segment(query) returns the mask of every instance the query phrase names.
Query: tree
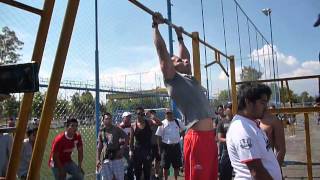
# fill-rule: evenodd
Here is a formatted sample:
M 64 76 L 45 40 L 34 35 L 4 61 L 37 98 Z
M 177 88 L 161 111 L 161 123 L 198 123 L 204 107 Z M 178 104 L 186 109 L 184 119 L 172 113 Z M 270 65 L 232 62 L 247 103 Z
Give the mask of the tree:
M 94 100 L 92 94 L 88 91 L 83 92 L 80 97 L 79 93 L 75 93 L 71 98 L 71 106 L 72 116 L 78 118 L 79 118 L 82 120 L 90 116 L 94 117 L 93 116 L 95 108 L 94 105 Z
M 242 81 L 252 81 L 260 79 L 262 76 L 262 72 L 259 71 L 252 67 L 248 66 L 249 67 L 245 66 L 244 66 L 240 75 L 241 82 Z
M 54 115 L 55 119 L 64 120 L 65 120 L 66 117 L 69 116 L 69 109 L 70 111 L 69 101 L 60 97 L 58 97 L 56 104 L 56 109 L 55 107 Z
M 0 32 L 0 65 L 2 64 L 15 63 L 20 60 L 21 55 L 16 51 L 21 50 L 24 43 L 18 39 L 18 38 L 13 30 L 11 30 L 6 26 L 2 28 L 2 32 Z
M 230 101 L 229 98 L 228 92 L 229 94 L 228 90 L 224 90 L 220 91 L 220 92 L 218 96 L 218 100 L 221 102 L 225 102 L 222 104 L 224 104 L 229 101 Z
M 3 115 L 7 117 L 17 117 L 17 116 L 19 109 L 19 103 L 14 96 L 11 96 L 11 97 L 7 99 L 2 103 Z
M 32 105 L 32 117 L 40 118 L 44 102 L 45 95 L 40 92 L 36 92 L 34 95 L 34 97 Z
M 307 105 L 311 105 L 314 100 L 314 97 L 310 96 L 308 92 L 307 91 L 303 91 L 300 96 L 300 99 L 303 106 Z
M 287 88 L 283 87 L 280 88 L 281 102 L 283 102 L 284 100 L 285 103 L 290 102 L 290 96 L 293 100 L 293 94 L 294 94 L 292 90 L 289 89 L 289 93 L 288 94 Z

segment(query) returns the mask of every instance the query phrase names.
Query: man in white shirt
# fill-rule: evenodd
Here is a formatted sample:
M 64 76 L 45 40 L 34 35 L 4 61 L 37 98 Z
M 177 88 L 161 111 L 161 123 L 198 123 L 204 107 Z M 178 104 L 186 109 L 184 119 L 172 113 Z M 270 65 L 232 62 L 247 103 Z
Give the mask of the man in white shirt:
M 175 119 L 174 119 L 172 111 L 168 109 L 167 108 L 165 117 L 167 118 L 162 121 L 162 125 L 158 127 L 157 132 L 156 130 L 156 135 L 159 136 L 158 143 L 159 148 L 161 152 L 161 167 L 163 167 L 163 175 L 165 179 L 166 180 L 168 179 L 168 173 L 171 163 L 174 169 L 174 175 L 176 180 L 179 173 L 179 169 L 182 165 L 181 159 L 180 140 L 180 133 L 184 131 L 185 127 L 184 124 L 179 121 Z
M 257 119 L 261 119 L 266 111 L 268 102 L 271 94 L 271 91 L 269 87 L 263 84 L 251 83 L 248 83 L 241 85 L 238 91 L 238 112 L 234 117 L 228 130 L 226 139 L 228 152 L 231 162 L 235 172 L 235 179 L 241 179 L 278 180 L 282 180 L 279 164 L 273 152 L 269 141 L 264 131 L 260 129 Z

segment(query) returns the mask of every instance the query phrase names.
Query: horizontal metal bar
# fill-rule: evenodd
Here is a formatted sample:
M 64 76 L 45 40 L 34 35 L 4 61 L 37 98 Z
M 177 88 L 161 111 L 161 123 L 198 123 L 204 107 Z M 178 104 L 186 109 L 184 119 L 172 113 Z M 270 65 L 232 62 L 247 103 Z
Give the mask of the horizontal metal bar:
M 129 1 L 149 14 L 153 16 L 156 13 L 147 7 L 143 5 L 143 4 L 136 0 L 127 0 Z M 229 59 L 231 58 L 216 48 L 212 46 L 203 40 L 199 38 L 198 40 L 204 45 L 211 49 L 215 51 L 217 51 L 222 55 L 227 58 Z M 164 18 L 164 20 L 165 24 L 166 24 L 171 27 L 175 28 L 180 27 L 172 23 L 167 19 Z M 191 33 L 188 32 L 184 30 L 183 29 L 182 33 L 190 37 L 191 38 L 193 38 Z
M 24 4 L 23 3 L 12 0 L 0 0 L 0 2 L 2 2 L 6 4 L 10 5 L 17 8 L 25 10 L 32 13 L 37 14 L 41 16 L 42 16 L 43 11 L 40 9 L 35 8 L 31 6 Z
M 287 108 L 283 107 L 285 108 L 273 109 L 268 109 L 269 112 L 278 114 L 279 113 L 303 113 L 316 112 L 320 112 L 320 107 L 295 107 L 291 108 L 289 107 Z
M 320 75 L 313 75 L 311 76 L 304 76 L 294 77 L 284 78 L 268 79 L 264 80 L 248 81 L 236 82 L 237 85 L 241 84 L 254 82 L 259 83 L 269 82 L 282 81 L 298 80 L 307 79 L 311 79 L 320 78 Z
M 155 94 L 157 93 L 147 92 L 148 93 L 141 91 L 143 92 L 134 92 L 120 91 L 104 89 L 99 89 L 100 92 L 111 93 L 127 94 L 130 95 L 150 95 Z M 77 90 L 92 91 L 96 91 L 96 89 L 94 88 L 75 87 L 71 86 L 59 86 L 59 89 Z M 39 87 L 43 87 L 46 88 L 49 86 L 46 84 L 39 84 Z M 161 93 L 159 94 L 165 94 L 163 93 L 159 92 Z

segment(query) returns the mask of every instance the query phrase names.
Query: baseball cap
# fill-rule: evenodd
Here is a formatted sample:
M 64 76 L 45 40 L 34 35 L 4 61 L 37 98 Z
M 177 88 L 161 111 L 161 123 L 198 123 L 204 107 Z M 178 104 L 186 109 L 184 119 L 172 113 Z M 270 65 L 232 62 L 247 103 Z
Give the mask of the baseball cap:
M 168 109 L 165 110 L 165 113 L 172 113 L 172 110 L 168 108 Z
M 132 114 L 129 112 L 125 112 L 122 114 L 122 118 L 126 117 Z

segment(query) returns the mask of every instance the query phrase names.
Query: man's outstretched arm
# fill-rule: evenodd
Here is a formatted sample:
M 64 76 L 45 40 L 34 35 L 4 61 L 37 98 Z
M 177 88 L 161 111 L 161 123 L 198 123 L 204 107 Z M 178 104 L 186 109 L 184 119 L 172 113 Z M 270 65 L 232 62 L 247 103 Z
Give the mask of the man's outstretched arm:
M 162 37 L 158 28 L 158 24 L 163 24 L 164 22 L 164 20 L 161 14 L 160 13 L 156 13 L 153 17 L 153 20 L 154 42 L 157 52 L 159 58 L 160 66 L 162 72 L 164 77 L 164 79 L 172 79 L 174 76 L 176 72 L 175 70 L 169 54 L 164 40 Z
M 177 27 L 179 28 L 175 28 L 176 33 L 179 44 L 179 57 L 183 59 L 188 59 L 190 62 L 190 54 L 184 43 L 182 34 L 183 28 L 181 27 Z
M 276 153 L 276 157 L 280 165 L 281 166 L 284 160 L 284 159 L 286 152 L 285 138 L 283 125 L 281 121 L 277 119 L 277 118 L 275 115 L 271 115 L 271 116 L 273 119 L 274 134 L 275 138 L 275 142 L 274 142 Z

